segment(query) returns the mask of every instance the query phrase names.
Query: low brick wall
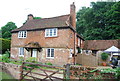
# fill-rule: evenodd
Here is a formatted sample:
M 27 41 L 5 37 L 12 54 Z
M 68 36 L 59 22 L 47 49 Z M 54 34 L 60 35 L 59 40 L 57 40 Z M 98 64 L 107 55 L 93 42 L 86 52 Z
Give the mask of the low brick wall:
M 1 67 L 3 71 L 11 75 L 12 76 L 14 77 L 12 78 L 19 79 L 20 79 L 21 75 L 21 65 L 12 64 L 10 63 L 6 63 L 0 62 L 0 69 Z

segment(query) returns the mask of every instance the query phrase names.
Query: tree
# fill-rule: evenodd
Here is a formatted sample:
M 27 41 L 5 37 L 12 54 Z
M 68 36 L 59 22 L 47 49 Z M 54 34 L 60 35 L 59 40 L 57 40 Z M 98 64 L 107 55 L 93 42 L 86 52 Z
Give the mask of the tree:
M 119 6 L 119 4 L 120 2 L 95 2 L 97 3 L 93 2 L 91 3 L 91 7 L 85 8 L 87 7 L 84 7 L 77 12 L 77 24 L 76 22 L 77 26 L 77 32 L 85 38 L 85 39 L 90 40 L 100 40 L 105 39 L 103 40 L 108 39 L 106 40 L 111 39 L 118 39 L 120 38 L 120 34 L 119 31 L 120 31 L 119 27 L 120 29 L 119 25 L 120 27 L 119 23 L 120 15 L 118 11 L 119 11 L 120 4 Z
M 4 54 L 5 52 L 5 50 L 6 52 L 8 48 L 10 51 L 10 40 L 6 39 L 0 38 L 1 43 L 0 44 L 0 54 Z
M 17 28 L 17 27 L 14 22 L 8 22 L 5 26 L 1 27 L 2 34 L 2 38 L 9 39 L 11 39 L 11 32 L 12 30 Z

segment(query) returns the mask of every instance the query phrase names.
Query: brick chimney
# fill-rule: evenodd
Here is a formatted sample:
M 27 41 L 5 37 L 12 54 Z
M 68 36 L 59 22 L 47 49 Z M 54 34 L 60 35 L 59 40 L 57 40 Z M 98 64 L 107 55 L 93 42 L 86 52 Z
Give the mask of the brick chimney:
M 30 14 L 29 13 L 27 21 L 28 20 L 33 20 L 33 16 L 34 15 Z
M 76 29 L 76 9 L 74 1 L 73 4 L 70 5 L 70 22 L 72 26 Z

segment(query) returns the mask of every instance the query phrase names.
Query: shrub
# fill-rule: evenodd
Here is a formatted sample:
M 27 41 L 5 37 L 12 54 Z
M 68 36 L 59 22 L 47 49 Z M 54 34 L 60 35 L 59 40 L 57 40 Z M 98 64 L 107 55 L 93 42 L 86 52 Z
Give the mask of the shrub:
M 4 54 L 3 56 L 2 54 L 2 62 L 10 63 L 8 62 L 10 62 L 9 55 L 8 54 Z
M 108 55 L 107 53 L 106 53 L 102 53 L 101 55 L 101 59 L 105 61 L 106 59 L 107 61 Z
M 0 41 L 2 41 L 2 43 L 0 43 L 0 52 L 1 50 L 3 55 L 4 54 L 6 50 L 7 52 L 7 49 L 10 49 L 10 40 L 6 39 L 0 38 Z
M 20 56 L 22 57 L 19 57 L 19 60 L 21 64 L 24 60 L 24 57 Z
M 44 63 L 47 65 L 52 65 L 52 63 L 48 62 L 49 63 Z
M 26 62 L 30 62 L 35 63 L 36 62 L 36 58 L 34 57 L 29 57 L 26 61 Z

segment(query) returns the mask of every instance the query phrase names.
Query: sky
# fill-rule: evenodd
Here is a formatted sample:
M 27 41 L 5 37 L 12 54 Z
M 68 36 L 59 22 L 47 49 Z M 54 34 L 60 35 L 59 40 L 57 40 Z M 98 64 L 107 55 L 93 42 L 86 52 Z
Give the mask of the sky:
M 69 14 L 70 12 L 70 3 L 71 5 L 74 1 L 75 2 L 76 8 L 76 13 L 81 7 L 86 6 L 88 6 L 86 7 L 90 6 L 90 2 L 94 2 L 92 1 L 96 2 L 98 0 L 1 0 L 0 3 L 0 27 L 1 27 L 7 24 L 7 22 L 11 22 L 10 21 L 14 22 L 17 26 L 18 27 L 22 26 L 22 25 L 25 21 L 27 19 L 27 15 L 29 14 L 33 14 L 33 16 L 38 17 L 46 18 L 58 16 L 63 15 Z

